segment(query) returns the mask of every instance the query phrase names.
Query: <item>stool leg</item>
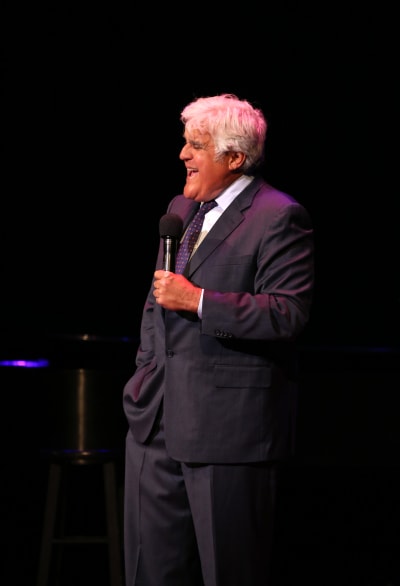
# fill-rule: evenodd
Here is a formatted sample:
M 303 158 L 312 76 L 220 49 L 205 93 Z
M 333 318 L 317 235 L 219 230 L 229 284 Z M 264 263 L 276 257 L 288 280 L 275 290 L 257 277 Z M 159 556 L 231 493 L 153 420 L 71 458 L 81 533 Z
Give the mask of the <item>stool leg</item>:
M 104 465 L 104 478 L 106 505 L 107 526 L 109 554 L 110 582 L 111 586 L 121 586 L 122 582 L 121 567 L 122 569 L 120 543 L 119 534 L 117 496 L 114 462 L 106 462 Z
M 56 463 L 51 463 L 49 472 L 48 489 L 46 503 L 43 529 L 37 581 L 37 586 L 47 586 L 50 566 L 52 542 L 53 538 L 57 507 L 57 503 L 59 491 L 61 471 L 61 466 Z

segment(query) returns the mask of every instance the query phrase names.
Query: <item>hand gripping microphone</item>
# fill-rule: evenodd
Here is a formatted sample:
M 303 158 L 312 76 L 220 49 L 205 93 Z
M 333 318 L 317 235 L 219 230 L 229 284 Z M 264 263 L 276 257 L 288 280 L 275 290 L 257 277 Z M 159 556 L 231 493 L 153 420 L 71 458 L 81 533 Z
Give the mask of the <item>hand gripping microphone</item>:
M 183 222 L 180 216 L 174 213 L 170 213 L 162 216 L 159 223 L 159 228 L 160 236 L 164 241 L 164 245 L 163 270 L 174 272 L 175 270 L 175 261 L 178 244 L 183 232 Z

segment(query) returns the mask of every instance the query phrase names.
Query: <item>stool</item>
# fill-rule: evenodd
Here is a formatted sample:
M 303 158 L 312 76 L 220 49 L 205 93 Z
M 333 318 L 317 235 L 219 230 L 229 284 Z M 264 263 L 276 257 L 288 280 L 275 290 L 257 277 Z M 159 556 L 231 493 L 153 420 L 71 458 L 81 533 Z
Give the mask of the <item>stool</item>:
M 109 577 L 111 586 L 123 586 L 122 553 L 119 524 L 119 514 L 118 493 L 116 483 L 116 461 L 119 455 L 114 450 L 92 450 L 88 451 L 76 450 L 49 450 L 41 453 L 48 458 L 50 463 L 46 501 L 37 580 L 37 586 L 49 586 L 49 580 L 53 547 L 71 544 L 107 544 L 109 557 Z M 103 475 L 104 487 L 106 530 L 106 535 L 67 535 L 65 529 L 65 517 L 68 507 L 67 489 L 63 491 L 65 497 L 60 499 L 62 487 L 65 489 L 66 477 L 71 466 L 86 466 L 95 465 L 101 466 Z M 59 550 L 59 561 L 61 554 Z

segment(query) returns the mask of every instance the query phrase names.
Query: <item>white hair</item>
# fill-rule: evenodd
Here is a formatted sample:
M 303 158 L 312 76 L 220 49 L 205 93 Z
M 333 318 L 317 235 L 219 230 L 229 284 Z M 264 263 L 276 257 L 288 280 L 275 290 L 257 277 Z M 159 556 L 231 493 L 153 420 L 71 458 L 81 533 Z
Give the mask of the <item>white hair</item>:
M 262 163 L 264 156 L 265 141 L 267 129 L 267 122 L 261 110 L 254 107 L 246 100 L 242 100 L 233 94 L 222 94 L 217 96 L 196 98 L 182 110 L 180 118 L 188 132 L 196 130 L 202 133 L 209 133 L 213 140 L 217 160 L 227 152 L 242 152 L 246 158 L 241 170 L 247 172 L 255 169 Z

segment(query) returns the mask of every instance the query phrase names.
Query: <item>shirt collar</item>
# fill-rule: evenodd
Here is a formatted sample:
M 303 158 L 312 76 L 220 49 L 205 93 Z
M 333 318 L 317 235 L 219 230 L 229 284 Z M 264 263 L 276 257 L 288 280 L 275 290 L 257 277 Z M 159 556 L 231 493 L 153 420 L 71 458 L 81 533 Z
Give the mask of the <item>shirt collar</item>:
M 247 175 L 242 175 L 236 180 L 219 195 L 215 200 L 224 211 L 240 193 L 253 181 L 254 177 Z

